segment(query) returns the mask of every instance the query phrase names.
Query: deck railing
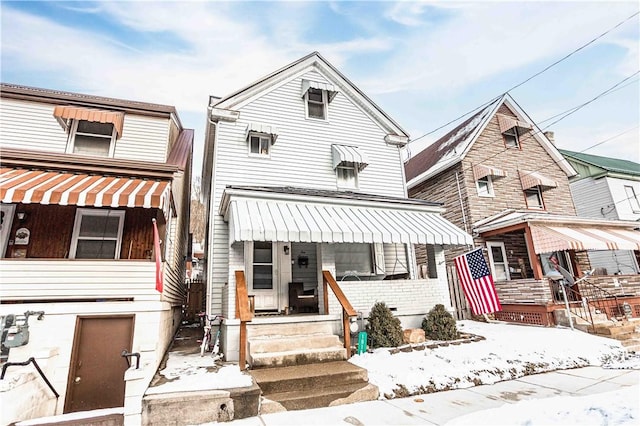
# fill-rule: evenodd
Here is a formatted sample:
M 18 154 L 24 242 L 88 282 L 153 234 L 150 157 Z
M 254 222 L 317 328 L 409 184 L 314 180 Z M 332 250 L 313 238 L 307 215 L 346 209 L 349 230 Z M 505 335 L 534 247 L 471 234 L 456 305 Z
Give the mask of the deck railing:
M 350 327 L 350 317 L 355 317 L 357 314 L 355 310 L 330 272 L 325 270 L 323 272 L 323 281 L 324 311 L 325 315 L 329 312 L 328 301 L 328 289 L 330 287 L 340 304 L 342 309 L 342 321 L 344 341 L 344 346 L 347 351 L 347 357 L 351 358 Z
M 249 322 L 253 319 L 253 315 L 249 307 L 249 300 L 247 286 L 244 271 L 238 270 L 240 271 L 235 271 L 236 285 L 236 318 L 240 320 L 239 355 L 239 366 L 241 370 L 246 370 L 247 350 L 247 322 Z

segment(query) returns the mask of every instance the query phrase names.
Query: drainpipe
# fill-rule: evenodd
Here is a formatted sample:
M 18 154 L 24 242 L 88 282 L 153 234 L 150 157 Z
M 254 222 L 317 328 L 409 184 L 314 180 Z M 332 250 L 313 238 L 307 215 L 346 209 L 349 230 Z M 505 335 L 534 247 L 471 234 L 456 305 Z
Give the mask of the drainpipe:
M 459 172 L 456 172 L 456 180 L 457 188 L 460 204 L 462 214 L 464 229 L 468 234 L 468 228 L 467 223 L 466 216 L 463 203 L 461 191 L 459 180 Z

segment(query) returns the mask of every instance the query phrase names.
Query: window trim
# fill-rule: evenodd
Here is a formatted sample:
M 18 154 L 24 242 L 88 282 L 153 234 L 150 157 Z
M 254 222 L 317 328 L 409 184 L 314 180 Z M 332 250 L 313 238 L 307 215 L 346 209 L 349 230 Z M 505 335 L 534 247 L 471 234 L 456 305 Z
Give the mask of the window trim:
M 384 254 L 380 255 L 380 248 L 376 249 L 376 243 L 336 243 L 334 249 L 334 258 L 337 257 L 336 251 L 338 247 L 343 247 L 343 245 L 364 245 L 368 246 L 369 259 L 368 257 L 369 265 L 369 271 L 355 271 L 351 270 L 339 271 L 338 269 L 337 262 L 334 263 L 336 274 L 336 278 L 341 280 L 347 277 L 356 278 L 363 277 L 367 277 L 367 278 L 375 276 L 378 268 L 376 262 L 377 257 L 381 259 L 383 268 L 384 268 Z M 347 274 L 347 272 L 357 272 L 356 276 L 352 274 Z
M 625 194 L 630 206 L 632 212 L 635 213 L 640 213 L 640 202 L 633 186 L 629 185 L 624 185 Z M 634 206 L 634 202 L 635 200 L 635 204 Z
M 96 137 L 102 138 L 109 139 L 109 151 L 105 158 L 113 158 L 115 153 L 115 143 L 117 135 L 117 131 L 113 123 L 101 123 L 104 124 L 112 124 L 112 133 L 110 139 L 109 136 L 100 134 L 78 132 L 77 130 L 80 122 L 83 121 L 92 122 L 88 120 L 84 120 L 74 119 L 72 124 L 70 128 L 69 135 L 67 143 L 66 153 L 70 154 L 81 155 L 89 155 L 91 154 L 74 153 L 76 135 Z
M 534 210 L 546 210 L 546 209 L 543 196 L 542 191 L 539 185 L 529 188 L 524 190 L 523 192 L 527 209 Z M 540 205 L 538 206 L 531 206 L 529 205 L 528 196 L 527 192 L 534 192 L 532 191 L 536 191 L 537 194 L 540 201 Z
M 504 280 L 498 280 L 495 268 L 495 262 L 493 258 L 492 247 L 496 247 L 500 249 L 504 260 L 503 262 L 505 267 L 505 274 L 506 278 L 504 281 L 509 281 L 511 280 L 509 268 L 509 264 L 507 256 L 504 242 L 500 241 L 486 241 L 487 248 L 490 268 L 494 281 L 502 281 Z
M 328 95 L 327 90 L 321 89 L 309 88 L 306 92 L 304 97 L 305 111 L 305 118 L 308 119 L 322 121 L 328 121 Z M 311 116 L 309 114 L 309 103 L 320 104 L 319 102 L 315 101 L 309 99 L 309 93 L 313 90 L 317 90 L 321 92 L 322 96 L 322 101 L 324 117 L 323 118 Z
M 272 142 L 271 144 L 272 139 L 271 135 L 264 133 L 254 132 L 250 132 L 247 138 L 247 142 L 248 156 L 252 157 L 263 158 L 270 158 L 271 154 L 271 148 Z M 267 153 L 265 154 L 259 152 L 255 153 L 251 151 L 251 137 L 255 137 L 260 138 L 259 145 L 264 138 L 267 144 Z
M 124 210 L 113 210 L 85 208 L 77 208 L 76 213 L 69 255 L 69 259 L 76 259 L 77 244 L 78 244 L 80 228 L 83 216 L 106 216 L 119 217 L 118 234 L 116 238 L 116 244 L 114 256 L 113 260 L 119 260 L 122 242 L 124 224 L 125 212 Z M 103 261 L 108 259 L 99 259 Z M 112 240 L 112 237 L 107 240 Z
M 338 189 L 344 189 L 348 190 L 353 189 L 359 189 L 359 171 L 356 163 L 346 163 L 344 162 L 337 165 L 335 169 L 336 179 Z M 353 169 L 354 173 L 353 185 L 348 184 L 348 181 L 340 178 L 339 169 Z
M 518 132 L 516 127 L 515 126 L 510 129 L 506 130 L 502 133 L 503 139 L 504 144 L 507 149 L 521 149 L 521 145 Z M 506 136 L 513 136 L 515 139 L 515 145 L 508 145 Z
M 480 197 L 495 197 L 495 194 L 493 184 L 493 180 L 491 176 L 492 175 L 488 175 L 476 180 L 476 184 L 477 194 Z M 486 178 L 487 184 L 487 193 L 481 193 L 480 190 L 480 184 L 479 186 L 480 181 L 485 180 Z

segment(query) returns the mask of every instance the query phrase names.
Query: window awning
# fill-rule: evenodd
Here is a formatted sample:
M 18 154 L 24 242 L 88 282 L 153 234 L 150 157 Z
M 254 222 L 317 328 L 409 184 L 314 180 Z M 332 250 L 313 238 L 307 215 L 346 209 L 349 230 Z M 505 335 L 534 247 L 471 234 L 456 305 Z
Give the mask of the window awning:
M 530 228 L 536 254 L 567 250 L 640 250 L 640 231 L 610 227 L 545 226 L 547 225 L 531 225 Z
M 0 171 L 0 201 L 4 203 L 30 203 L 106 207 L 136 207 L 164 209 L 169 202 L 170 190 L 170 182 L 161 180 L 148 180 L 133 178 L 70 173 L 38 170 L 32 170 L 2 167 Z
M 63 106 L 55 106 L 53 114 L 63 128 L 67 130 L 67 120 L 83 120 L 92 122 L 107 123 L 113 124 L 116 131 L 116 138 L 118 139 L 122 136 L 124 117 L 124 113 L 120 112 L 101 110 L 81 107 Z
M 302 82 L 302 89 L 301 96 L 304 97 L 310 88 L 327 91 L 328 95 L 328 102 L 332 102 L 338 92 L 332 84 L 303 79 Z
M 472 237 L 449 222 L 438 213 L 421 211 L 416 208 L 404 208 L 356 206 L 343 203 L 290 201 L 254 198 L 236 198 L 232 196 L 226 210 L 222 213 L 229 222 L 229 243 L 240 241 L 322 242 L 329 243 L 399 243 L 461 245 L 473 244 Z
M 333 168 L 335 168 L 342 163 L 355 163 L 359 171 L 362 171 L 368 164 L 368 160 L 366 154 L 361 150 L 358 147 L 345 145 L 341 145 L 333 144 L 332 149 Z
M 556 181 L 541 174 L 537 172 L 531 172 L 520 170 L 519 173 L 520 178 L 523 191 L 539 185 L 542 189 L 549 188 L 557 188 L 557 183 Z
M 501 133 L 504 133 L 512 128 L 516 127 L 519 134 L 522 134 L 523 131 L 532 130 L 532 126 L 529 122 L 520 121 L 512 117 L 507 116 L 502 114 L 496 114 L 498 120 L 499 126 Z
M 277 139 L 279 131 L 276 126 L 260 123 L 252 122 L 247 125 L 247 128 L 245 134 L 245 139 L 247 139 L 251 133 L 257 133 L 266 134 L 271 137 L 271 144 L 275 143 Z
M 473 166 L 474 180 L 478 180 L 483 178 L 487 176 L 498 177 L 504 177 L 508 176 L 507 172 L 497 168 L 479 164 Z

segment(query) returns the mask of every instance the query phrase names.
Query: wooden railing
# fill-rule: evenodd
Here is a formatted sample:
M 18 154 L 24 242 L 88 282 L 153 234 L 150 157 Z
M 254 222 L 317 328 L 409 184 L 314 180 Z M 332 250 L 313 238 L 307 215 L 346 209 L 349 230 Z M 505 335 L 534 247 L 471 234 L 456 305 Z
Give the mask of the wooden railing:
M 330 271 L 323 270 L 323 281 L 324 311 L 325 315 L 329 312 L 328 299 L 328 288 L 332 288 L 331 289 L 342 307 L 342 311 L 344 346 L 347 351 L 347 358 L 351 358 L 350 327 L 350 317 L 355 317 L 357 314 L 355 310 L 350 303 L 332 275 Z
M 249 302 L 247 286 L 244 271 L 235 271 L 236 285 L 236 318 L 240 320 L 239 355 L 239 366 L 241 370 L 246 370 L 247 348 L 247 322 L 249 322 L 253 319 L 253 315 L 249 307 Z

